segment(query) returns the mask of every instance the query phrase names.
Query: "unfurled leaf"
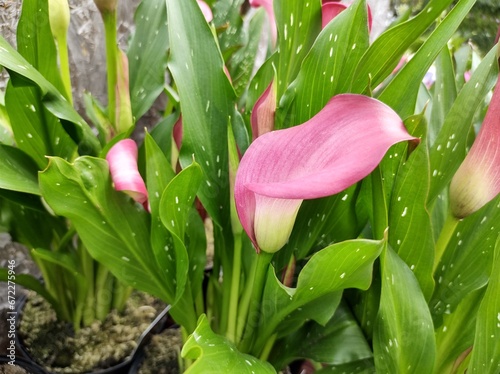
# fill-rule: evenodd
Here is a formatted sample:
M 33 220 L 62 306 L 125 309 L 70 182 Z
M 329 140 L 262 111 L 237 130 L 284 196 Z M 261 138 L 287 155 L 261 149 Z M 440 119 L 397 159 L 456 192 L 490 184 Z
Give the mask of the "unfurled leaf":
M 38 178 L 37 174 L 38 170 L 37 166 L 29 156 L 19 149 L 6 145 L 0 144 L 0 158 L 2 161 L 0 164 L 0 188 L 15 191 L 29 193 L 39 195 Z
M 276 66 L 277 76 L 277 91 L 278 97 L 281 97 L 289 85 L 296 77 L 302 63 L 321 30 L 321 1 L 288 0 L 286 1 L 275 1 L 274 6 L 277 27 L 278 29 L 277 62 Z
M 443 48 L 456 31 L 462 21 L 466 16 L 476 1 L 477 0 L 460 0 L 426 40 L 410 61 L 400 70 L 396 76 L 385 88 L 378 98 L 393 108 L 401 117 L 406 118 L 414 113 L 419 87 L 426 73 Z
M 256 347 L 261 349 L 273 332 L 278 331 L 285 336 L 287 330 L 280 330 L 280 323 L 289 327 L 288 318 L 297 322 L 296 328 L 305 322 L 305 315 L 300 315 L 301 319 L 295 313 L 301 313 L 301 308 L 307 309 L 310 304 L 318 305 L 320 301 L 323 308 L 327 306 L 327 310 L 311 312 L 311 316 L 319 323 L 326 323 L 333 314 L 336 306 L 340 300 L 340 292 L 348 288 L 357 288 L 365 290 L 371 285 L 373 264 L 381 252 L 384 245 L 383 241 L 363 240 L 359 239 L 334 244 L 319 251 L 312 256 L 299 274 L 296 288 L 285 287 L 274 276 L 268 275 L 263 298 L 267 301 L 260 317 L 261 325 L 258 335 Z
M 364 93 L 370 88 L 376 87 L 391 74 L 400 61 L 401 58 L 408 49 L 418 38 L 452 2 L 452 0 L 430 0 L 418 15 L 411 19 L 385 31 L 381 36 L 376 39 L 362 58 L 356 69 L 353 81 L 352 93 Z
M 387 247 L 381 257 L 381 267 L 382 289 L 380 301 L 380 306 L 375 327 L 373 339 L 376 373 L 432 373 L 436 356 L 436 347 L 434 337 L 434 328 L 428 307 L 417 280 L 410 269 L 391 248 Z
M 280 105 L 277 115 L 278 119 L 276 128 L 288 127 L 305 122 L 319 112 L 334 95 L 349 92 L 355 69 L 361 58 L 369 46 L 369 40 L 367 22 L 366 1 L 357 1 L 350 6 L 349 10 L 340 14 L 321 31 L 310 50 L 304 59 L 296 78 L 287 89 L 280 101 Z
M 207 318 L 204 314 L 199 320 L 198 325 L 196 329 L 183 346 L 181 354 L 184 358 L 196 360 L 185 372 L 187 374 L 214 374 L 227 373 L 250 374 L 254 373 L 265 374 L 270 374 L 277 373 L 269 363 L 259 360 L 251 355 L 240 353 L 234 344 L 222 336 L 215 334 L 211 329 Z
M 22 94 L 29 98 L 25 101 L 29 111 L 33 112 L 33 106 L 36 113 L 41 113 L 42 104 L 39 109 L 33 104 L 39 100 L 55 117 L 61 118 L 61 124 L 57 123 L 57 126 L 62 126 L 71 139 L 78 144 L 81 153 L 96 155 L 100 149 L 99 143 L 91 129 L 65 98 L 60 93 L 56 88 L 25 59 L 6 42 L 4 38 L 0 36 L 0 64 L 7 69 L 11 78 L 12 87 L 19 89 L 28 86 L 34 86 L 31 90 L 37 89 L 36 94 L 32 91 L 23 90 Z M 69 147 L 73 147 L 73 145 L 60 137 L 55 136 L 51 139 L 58 148 L 64 148 L 67 142 Z M 13 95 L 12 100 L 17 106 L 22 105 L 23 101 L 19 102 Z M 17 109 L 8 110 L 10 116 L 14 113 L 22 113 Z M 23 136 L 29 138 L 29 134 L 34 135 L 32 132 L 24 130 Z M 19 122 L 25 125 L 30 121 L 23 119 Z M 13 118 L 11 116 L 11 124 L 15 127 Z M 6 101 L 9 101 L 9 95 L 6 95 Z M 22 114 L 28 117 L 27 111 Z M 38 114 L 36 121 L 40 121 Z
M 168 279 L 157 269 L 151 247 L 149 233 L 150 223 L 149 214 L 126 195 L 113 189 L 107 161 L 86 156 L 78 158 L 71 164 L 59 158 L 51 158 L 47 169 L 39 175 L 42 195 L 56 214 L 70 218 L 84 244 L 93 257 L 106 266 L 119 279 L 129 285 L 167 300 L 172 300 L 173 296 L 169 294 L 164 284 Z
M 132 113 L 136 120 L 143 116 L 153 104 L 162 91 L 165 85 L 165 73 L 167 65 L 167 52 L 169 47 L 168 32 L 167 25 L 166 2 L 163 0 L 142 1 L 137 8 L 134 18 L 135 31 L 130 43 L 127 53 L 129 64 L 130 94 Z
M 371 349 L 362 331 L 346 305 L 342 303 L 337 309 L 334 315 L 326 325 L 320 325 L 314 322 L 310 322 L 303 326 L 300 330 L 286 336 L 277 342 L 276 347 L 270 358 L 276 367 L 282 367 L 293 360 L 302 358 L 309 359 L 326 364 L 337 366 L 368 359 L 373 357 Z M 321 304 L 316 307 L 322 309 Z
M 491 374 L 498 373 L 500 366 L 500 341 L 497 336 L 500 332 L 500 300 L 498 296 L 500 293 L 500 236 L 498 236 L 495 252 L 493 259 L 493 266 L 488 285 L 477 314 L 476 333 L 472 351 L 471 361 L 469 365 L 469 371 L 472 373 Z
M 235 108 L 235 94 L 224 72 L 222 58 L 215 39 L 196 2 L 190 1 L 167 0 L 170 53 L 169 67 L 179 91 L 183 125 L 183 140 L 180 155 L 180 162 L 183 167 L 190 165 L 194 157 L 202 169 L 205 180 L 199 189 L 199 199 L 216 224 L 225 225 L 230 220 L 227 138 L 227 128 L 228 120 Z
M 412 134 L 423 134 L 420 145 L 411 153 L 405 163 L 399 168 L 394 181 L 389 208 L 389 244 L 406 263 L 416 276 L 425 297 L 429 299 L 432 294 L 434 286 L 433 272 L 434 243 L 432 222 L 427 206 L 427 202 L 430 185 L 430 170 L 429 151 L 427 143 L 426 126 L 427 125 L 423 116 L 413 116 L 409 121 Z

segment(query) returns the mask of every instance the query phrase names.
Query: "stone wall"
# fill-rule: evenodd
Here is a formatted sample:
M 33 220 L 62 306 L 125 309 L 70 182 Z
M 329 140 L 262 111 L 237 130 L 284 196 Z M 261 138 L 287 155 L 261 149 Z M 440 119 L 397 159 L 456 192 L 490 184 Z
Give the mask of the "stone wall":
M 104 40 L 102 20 L 93 0 L 70 0 L 71 23 L 68 35 L 69 55 L 75 104 L 80 112 L 82 108 L 82 95 L 85 91 L 90 92 L 102 102 L 106 103 L 106 75 Z M 21 0 L 0 0 L 0 34 L 8 40 L 11 44 L 15 46 L 15 31 L 21 8 Z M 119 13 L 118 17 L 119 27 L 119 44 L 125 50 L 128 38 L 133 31 L 133 15 L 140 0 L 119 1 Z M 0 90 L 5 88 L 7 74 L 4 70 L 0 76 Z

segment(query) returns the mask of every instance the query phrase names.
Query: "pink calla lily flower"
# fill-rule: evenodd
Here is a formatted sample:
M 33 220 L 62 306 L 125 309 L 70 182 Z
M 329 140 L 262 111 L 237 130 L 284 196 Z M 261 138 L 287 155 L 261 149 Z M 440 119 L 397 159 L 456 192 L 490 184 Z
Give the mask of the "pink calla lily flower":
M 464 218 L 478 210 L 494 198 L 500 193 L 500 76 L 499 76 L 491 101 L 481 128 L 469 152 L 453 178 L 450 187 L 450 204 L 453 215 L 459 219 Z
M 203 14 L 207 23 L 211 22 L 213 19 L 213 14 L 211 9 L 209 5 L 203 1 L 199 0 L 197 0 L 199 7 L 200 7 Z
M 256 247 L 257 251 L 274 252 L 280 249 L 287 241 L 292 229 L 299 207 L 304 199 L 312 199 L 336 194 L 353 184 L 359 181 L 373 171 L 389 148 L 395 143 L 407 140 L 417 140 L 406 131 L 401 119 L 392 109 L 375 99 L 360 95 L 344 94 L 333 97 L 320 112 L 304 124 L 287 129 L 270 132 L 259 137 L 252 143 L 242 159 L 237 174 L 235 184 L 235 197 L 237 212 L 243 227 Z
M 274 129 L 274 120 L 277 102 L 276 94 L 276 86 L 274 79 L 268 87 L 260 97 L 255 104 L 250 118 L 253 137 L 254 141 L 259 136 L 271 131 Z
M 136 201 L 142 204 L 147 208 L 148 193 L 144 182 L 138 170 L 137 163 L 138 148 L 135 142 L 131 139 L 125 139 L 116 143 L 108 152 L 106 156 L 114 186 L 117 191 L 122 191 L 126 193 Z

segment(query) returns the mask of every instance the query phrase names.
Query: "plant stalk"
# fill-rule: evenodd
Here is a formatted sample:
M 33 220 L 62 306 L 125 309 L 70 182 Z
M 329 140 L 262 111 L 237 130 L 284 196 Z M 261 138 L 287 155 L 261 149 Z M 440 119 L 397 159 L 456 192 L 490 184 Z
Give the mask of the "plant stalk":
M 253 345 L 255 334 L 255 330 L 259 329 L 260 321 L 260 313 L 261 301 L 266 278 L 267 276 L 269 266 L 273 256 L 273 253 L 260 252 L 257 257 L 253 282 L 250 288 L 251 292 L 250 301 L 248 307 L 248 315 L 247 315 L 243 338 L 240 345 L 240 351 L 245 353 L 250 351 Z
M 227 334 L 226 333 L 227 338 L 233 342 L 236 342 L 237 334 L 238 303 L 239 299 L 239 294 L 241 274 L 241 263 L 242 241 L 241 233 L 240 235 L 235 235 L 234 240 L 234 258 L 232 270 L 232 276 L 230 296 L 229 307 L 228 323 Z
M 73 105 L 72 87 L 71 80 L 69 60 L 68 54 L 67 37 L 66 33 L 65 35 L 61 35 L 60 39 L 56 39 L 58 52 L 59 56 L 60 69 L 62 81 L 66 92 L 66 95 L 71 105 Z
M 450 212 L 449 212 L 445 222 L 435 246 L 435 256 L 433 268 L 433 273 L 435 273 L 437 269 L 442 257 L 455 230 L 459 222 L 459 220 Z
M 116 93 L 118 53 L 117 40 L 117 17 L 116 10 L 101 13 L 102 15 L 105 31 L 106 58 L 107 72 L 108 109 L 108 117 L 112 125 L 116 130 Z

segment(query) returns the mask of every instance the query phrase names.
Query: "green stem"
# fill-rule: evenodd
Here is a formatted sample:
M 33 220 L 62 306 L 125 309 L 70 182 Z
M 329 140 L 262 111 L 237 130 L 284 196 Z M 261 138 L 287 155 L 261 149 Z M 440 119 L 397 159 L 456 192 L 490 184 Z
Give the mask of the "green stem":
M 433 272 L 435 273 L 443 255 L 454 232 L 459 222 L 459 220 L 450 212 L 449 212 L 445 222 L 435 246 L 435 257 L 434 261 Z
M 372 183 L 372 189 L 373 211 L 373 218 L 372 227 L 374 239 L 381 239 L 385 237 L 384 233 L 388 225 L 388 218 L 386 196 L 384 190 L 384 184 L 381 170 L 379 166 L 371 173 Z
M 111 306 L 113 279 L 107 268 L 102 265 L 98 265 L 95 285 L 96 287 L 95 295 L 96 295 L 95 315 L 98 320 L 104 320 L 109 313 Z
M 116 10 L 109 12 L 103 12 L 102 15 L 105 31 L 106 56 L 107 72 L 108 108 L 108 116 L 111 123 L 116 130 L 116 94 L 117 72 L 117 57 L 118 53 L 117 46 L 117 23 Z
M 270 353 L 272 349 L 277 338 L 277 334 L 273 334 L 270 339 L 268 339 L 259 357 L 260 357 L 260 360 L 265 361 L 267 361 Z
M 257 257 L 255 272 L 253 283 L 251 286 L 251 293 L 250 302 L 248 306 L 248 316 L 246 320 L 247 321 L 244 332 L 243 338 L 239 347 L 242 352 L 248 352 L 251 350 L 255 336 L 255 330 L 257 330 L 260 324 L 260 309 L 262 296 L 268 269 L 273 256 L 272 253 L 261 252 Z
M 112 308 L 120 312 L 124 309 L 125 305 L 133 290 L 133 288 L 124 284 L 116 279 L 115 278 L 113 293 L 112 304 Z
M 249 307 L 251 297 L 252 289 L 249 285 L 253 284 L 255 279 L 257 264 L 258 255 L 253 259 L 252 265 L 247 282 L 242 295 L 239 306 L 237 325 L 237 333 L 236 335 L 237 341 L 240 341 L 244 331 L 245 325 L 247 318 Z
M 86 294 L 85 303 L 83 310 L 82 322 L 83 326 L 89 326 L 95 319 L 95 272 L 94 261 L 87 251 L 85 245 L 84 247 L 82 243 L 80 246 L 81 255 L 80 253 L 80 262 L 81 260 L 83 274 L 87 283 L 87 290 Z
M 72 88 L 70 74 L 70 68 L 68 54 L 67 39 L 67 35 L 65 34 L 60 37 L 60 39 L 56 39 L 58 50 L 61 76 L 65 90 L 66 90 L 66 95 L 71 105 L 73 105 Z
M 229 307 L 228 326 L 226 335 L 229 340 L 236 343 L 237 332 L 237 328 L 238 306 L 240 283 L 241 273 L 241 261 L 242 243 L 242 239 L 241 235 L 235 235 L 234 240 L 234 259 L 232 269 L 232 280 L 230 285 L 231 287 Z
M 170 314 L 174 320 L 186 330 L 187 335 L 191 334 L 196 329 L 197 323 L 197 317 L 194 305 L 191 294 L 191 290 L 186 290 L 183 295 L 172 307 L 170 311 Z

